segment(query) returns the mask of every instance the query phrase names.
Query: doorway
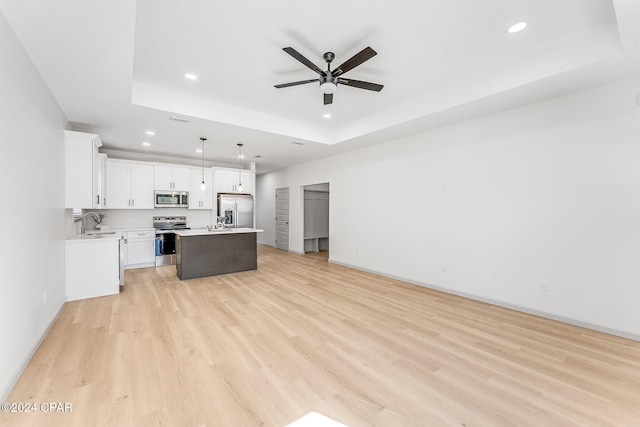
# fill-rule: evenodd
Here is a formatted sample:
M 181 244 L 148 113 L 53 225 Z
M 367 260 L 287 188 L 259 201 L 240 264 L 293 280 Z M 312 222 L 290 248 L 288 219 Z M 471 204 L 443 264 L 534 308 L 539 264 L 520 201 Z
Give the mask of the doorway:
M 329 251 L 329 183 L 321 183 L 303 187 L 304 203 L 304 253 Z
M 282 250 L 289 251 L 289 187 L 286 188 L 280 188 L 276 189 L 276 218 L 275 247 Z

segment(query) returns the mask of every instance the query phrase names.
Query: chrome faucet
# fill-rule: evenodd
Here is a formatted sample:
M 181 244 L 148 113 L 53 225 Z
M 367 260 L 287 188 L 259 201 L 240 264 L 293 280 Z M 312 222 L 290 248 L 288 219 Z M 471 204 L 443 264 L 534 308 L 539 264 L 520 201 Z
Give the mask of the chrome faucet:
M 106 217 L 106 214 L 98 214 L 94 212 L 88 212 L 84 214 L 83 214 L 81 218 L 82 220 L 81 230 L 81 234 L 85 234 L 86 232 L 86 217 L 88 216 L 92 216 L 95 222 L 99 225 L 100 225 L 104 217 Z

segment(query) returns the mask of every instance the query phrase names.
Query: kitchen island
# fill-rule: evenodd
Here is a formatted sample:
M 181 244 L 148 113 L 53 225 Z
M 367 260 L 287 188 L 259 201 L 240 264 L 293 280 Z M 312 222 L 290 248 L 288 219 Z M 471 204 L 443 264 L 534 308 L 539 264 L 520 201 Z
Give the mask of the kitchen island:
M 176 230 L 176 266 L 178 278 L 182 280 L 237 272 L 257 269 L 257 234 L 263 230 L 249 228 L 240 228 L 236 229 L 212 230 L 203 229 Z

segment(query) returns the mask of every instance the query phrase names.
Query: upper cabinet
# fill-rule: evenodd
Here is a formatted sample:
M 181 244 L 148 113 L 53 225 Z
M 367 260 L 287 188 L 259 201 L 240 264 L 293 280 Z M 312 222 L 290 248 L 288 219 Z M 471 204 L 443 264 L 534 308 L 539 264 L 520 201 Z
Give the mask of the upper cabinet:
M 98 209 L 104 207 L 102 189 L 103 170 L 101 166 L 102 162 L 97 150 L 102 144 L 99 135 L 72 131 L 65 131 L 65 208 Z
M 154 167 L 147 163 L 124 160 L 117 160 L 107 159 L 106 164 L 106 193 L 105 208 L 112 209 L 154 209 Z
M 177 191 L 189 191 L 189 168 L 185 166 L 173 165 L 158 165 L 157 163 L 154 167 L 154 184 L 155 190 L 162 191 L 170 190 Z
M 194 168 L 190 168 L 190 177 L 189 200 L 189 209 L 213 209 L 213 189 L 212 185 L 213 181 L 212 176 L 212 170 L 208 168 L 203 171 L 202 168 Z M 200 188 L 204 177 L 205 187 L 204 191 Z
M 214 189 L 215 193 L 234 193 L 255 194 L 255 172 L 248 170 L 242 170 L 230 168 L 225 168 L 213 167 L 214 181 Z

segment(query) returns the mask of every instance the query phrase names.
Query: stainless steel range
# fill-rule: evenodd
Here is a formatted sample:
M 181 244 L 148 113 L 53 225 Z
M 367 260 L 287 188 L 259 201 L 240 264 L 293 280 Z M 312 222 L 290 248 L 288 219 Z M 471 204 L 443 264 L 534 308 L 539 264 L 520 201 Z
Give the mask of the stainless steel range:
M 153 216 L 153 225 L 156 231 L 156 266 L 176 265 L 176 258 L 175 237 L 174 230 L 182 230 L 189 229 L 186 216 Z

